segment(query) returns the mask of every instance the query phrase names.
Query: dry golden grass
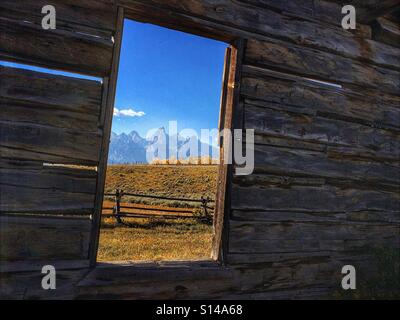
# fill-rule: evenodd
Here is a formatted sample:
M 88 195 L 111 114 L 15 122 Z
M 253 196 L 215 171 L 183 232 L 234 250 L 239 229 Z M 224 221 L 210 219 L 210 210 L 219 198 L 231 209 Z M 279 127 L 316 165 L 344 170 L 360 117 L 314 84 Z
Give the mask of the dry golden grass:
M 219 163 L 219 159 L 212 158 L 209 156 L 205 156 L 201 157 L 188 157 L 190 158 L 184 160 L 180 159 L 177 159 L 173 157 L 168 159 L 157 159 L 159 158 L 154 159 L 151 163 L 151 165 L 218 165 Z
M 171 165 L 109 165 L 107 171 L 105 193 L 113 193 L 118 188 L 123 190 L 128 193 L 146 194 L 170 197 L 177 197 L 195 199 L 199 199 L 203 196 L 214 199 L 216 190 L 218 166 L 212 165 L 187 165 L 183 166 Z M 164 205 L 185 207 L 187 204 L 172 201 L 150 199 L 134 197 L 124 197 L 122 201 L 127 202 L 142 203 L 154 205 Z
M 123 219 L 133 225 L 132 227 L 117 225 L 113 218 L 104 218 L 102 224 L 98 256 L 98 261 L 121 261 L 125 260 L 146 261 L 175 260 L 188 260 L 209 259 L 212 245 L 212 226 L 202 223 L 195 219 L 163 219 L 159 218 L 143 219 Z M 106 187 L 106 193 L 113 193 L 117 187 L 129 193 L 149 194 L 173 197 L 180 197 L 198 199 L 203 196 L 215 197 L 217 178 L 217 166 L 205 165 L 187 165 L 183 166 L 167 165 L 110 165 L 107 170 Z M 169 207 L 178 207 L 193 206 L 193 204 L 187 204 L 171 201 L 129 197 L 124 197 L 123 201 L 153 205 L 161 205 Z
M 117 226 L 114 219 L 108 218 L 103 220 L 101 232 L 98 257 L 98 261 L 119 261 L 126 260 L 145 261 L 186 260 L 209 259 L 211 250 L 212 238 L 212 226 L 199 223 L 198 221 L 193 219 L 177 220 L 157 220 L 149 221 L 149 219 L 123 219 L 137 226 L 133 227 L 129 227 Z

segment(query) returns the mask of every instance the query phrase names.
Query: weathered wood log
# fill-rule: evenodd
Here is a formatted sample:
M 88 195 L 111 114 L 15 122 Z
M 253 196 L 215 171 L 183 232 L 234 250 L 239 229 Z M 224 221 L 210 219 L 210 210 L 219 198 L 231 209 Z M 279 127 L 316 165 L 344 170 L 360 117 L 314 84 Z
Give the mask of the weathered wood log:
M 118 0 L 117 3 L 128 9 L 137 10 L 142 6 L 142 17 L 144 12 L 151 10 L 157 11 L 162 10 L 166 16 L 171 15 L 181 18 L 194 20 L 200 18 L 202 27 L 211 23 L 215 28 L 228 26 L 235 28 L 230 30 L 231 34 L 240 35 L 250 39 L 260 39 L 264 36 L 271 36 L 275 38 L 285 39 L 306 47 L 311 47 L 358 60 L 368 61 L 377 65 L 394 66 L 400 67 L 397 49 L 375 41 L 361 38 L 345 30 L 340 26 L 327 25 L 322 28 L 319 22 L 310 21 L 300 18 L 294 19 L 269 8 L 262 8 L 242 3 L 225 0 L 204 0 L 200 1 L 192 0 L 183 1 L 173 0 L 166 2 L 162 0 Z M 243 31 L 248 32 L 248 36 L 243 35 Z M 195 22 L 192 27 L 195 29 Z
M 250 129 L 255 129 L 257 132 L 269 135 L 295 138 L 304 141 L 312 141 L 320 143 L 326 143 L 327 145 L 352 148 L 363 147 L 367 151 L 371 151 L 371 158 L 375 157 L 375 160 L 382 158 L 392 159 L 392 161 L 399 161 L 400 151 L 400 133 L 396 134 L 392 132 L 374 128 L 356 123 L 348 122 L 336 119 L 329 119 L 313 115 L 301 113 L 301 110 L 297 113 L 288 107 L 289 111 L 281 104 L 265 102 L 255 102 L 263 106 L 253 105 L 251 100 L 246 100 L 245 111 L 245 128 Z
M 203 265 L 203 269 L 210 271 L 202 278 L 203 271 L 197 269 L 195 265 L 189 271 L 179 266 L 174 267 L 168 264 L 150 267 L 145 264 L 125 264 L 119 267 L 111 264 L 104 268 L 101 266 L 88 275 L 86 280 L 81 281 L 79 285 L 79 298 L 107 298 L 142 299 L 154 297 L 161 299 L 173 299 L 233 297 L 245 299 L 251 299 L 263 297 L 281 298 L 288 297 L 304 298 L 310 296 L 310 291 L 317 296 L 321 297 L 321 288 L 336 287 L 341 280 L 340 273 L 336 275 L 345 262 L 351 261 L 358 270 L 371 271 L 369 257 L 364 255 L 342 255 L 326 251 L 321 252 L 298 255 L 287 254 L 287 258 L 266 262 L 260 261 L 264 254 L 254 254 L 240 255 L 250 260 L 235 268 L 219 268 L 223 273 L 214 278 L 217 272 Z M 126 283 L 127 279 L 131 279 L 134 274 L 139 275 L 140 281 L 134 285 Z M 258 265 L 253 264 L 252 255 L 258 261 Z M 187 272 L 192 272 L 193 280 L 187 276 Z M 159 277 L 163 277 L 165 272 L 165 281 L 158 281 Z M 154 284 L 153 275 L 155 275 L 157 285 L 148 285 Z M 176 273 L 171 277 L 172 270 Z M 118 283 L 113 279 L 121 281 Z
M 351 161 L 379 162 L 395 166 L 399 166 L 400 162 L 398 153 L 389 151 L 390 152 L 382 152 L 370 150 L 363 148 L 356 147 L 334 146 L 328 146 L 326 150 L 328 157 L 332 159 L 340 159 L 344 161 L 348 160 Z
M 48 161 L 51 161 L 52 156 L 56 156 L 65 158 L 70 160 L 62 163 L 69 163 L 74 162 L 77 164 L 81 164 L 80 160 L 88 162 L 96 165 L 99 159 L 100 148 L 101 132 L 95 133 L 85 132 L 66 129 L 55 128 L 50 126 L 45 126 L 33 124 L 2 121 L 0 123 L 0 146 L 16 149 L 25 150 L 35 153 L 40 153 L 42 157 L 46 159 L 46 154 L 49 155 Z M 37 160 L 37 158 L 31 158 L 27 154 L 27 159 Z
M 372 22 L 377 18 L 386 14 L 394 10 L 400 6 L 400 2 L 397 0 L 367 0 L 369 1 L 361 0 L 354 0 L 350 2 L 357 7 L 358 11 L 358 18 L 361 22 L 368 23 Z
M 333 24 L 341 27 L 341 22 L 343 18 L 342 10 L 342 6 L 335 2 L 321 0 L 317 1 L 309 0 L 293 0 L 289 1 L 273 0 L 237 0 L 240 2 L 251 4 L 255 6 L 278 10 L 284 14 L 307 19 L 313 21 L 317 21 L 323 25 L 327 23 Z M 357 28 L 354 30 L 348 30 L 359 36 L 365 38 L 371 38 L 370 26 L 357 23 Z
M 239 0 L 239 2 L 247 3 L 255 6 L 260 7 L 268 8 L 278 10 L 286 14 L 290 14 L 294 16 L 304 18 L 317 20 L 321 22 L 327 22 L 339 25 L 341 20 L 342 20 L 341 7 L 339 4 L 327 1 L 319 1 L 315 2 L 311 0 L 294 0 L 290 1 L 270 0 Z
M 0 100 L 2 107 L 0 111 L 0 144 L 2 148 L 1 157 L 15 156 L 20 159 L 41 159 L 45 161 L 57 161 L 63 163 L 74 163 L 79 164 L 86 163 L 97 164 L 100 151 L 101 130 L 99 130 L 99 121 L 102 87 L 100 82 L 64 77 L 14 68 L 0 67 L 0 71 L 2 75 L 0 82 Z
M 264 41 L 248 40 L 245 57 L 246 64 L 261 66 L 274 69 L 282 70 L 289 73 L 298 74 L 305 77 L 312 77 L 321 80 L 333 81 L 340 84 L 354 84 L 363 87 L 376 89 L 400 96 L 400 72 L 384 68 L 375 67 L 343 57 L 306 48 L 304 46 L 294 45 L 274 40 L 268 41 Z M 400 65 L 400 57 L 397 65 Z M 400 49 L 398 53 L 400 55 Z
M 1 243 L 0 250 L 0 270 L 2 261 L 57 260 L 77 260 L 88 259 L 88 241 L 91 224 L 89 219 L 52 218 L 33 216 L 26 217 L 20 216 L 0 216 L 1 231 L 0 236 Z
M 389 192 L 370 190 L 363 190 L 351 188 L 344 189 L 328 185 L 315 187 L 311 186 L 273 187 L 264 187 L 256 184 L 247 187 L 239 185 L 235 183 L 232 189 L 232 209 L 237 210 L 247 210 L 252 211 L 259 210 L 263 211 L 306 212 L 344 212 L 367 211 L 381 211 L 396 212 L 399 208 L 399 195 L 394 192 Z
M 231 217 L 236 221 L 252 221 L 281 222 L 288 222 L 292 223 L 303 222 L 311 223 L 316 222 L 337 223 L 358 222 L 363 223 L 380 224 L 395 225 L 399 226 L 400 222 L 400 212 L 394 211 L 372 211 L 336 212 L 328 212 L 312 211 L 302 212 L 290 211 L 286 212 L 284 211 L 251 211 L 233 210 Z
M 6 159 L 25 160 L 23 161 L 31 160 L 40 161 L 43 163 L 52 163 L 72 165 L 80 165 L 92 167 L 97 165 L 97 162 L 90 160 L 85 160 L 72 157 L 67 157 L 60 155 L 45 153 L 10 147 L 0 146 L 0 154 L 2 158 Z
M 383 18 L 378 18 L 374 23 L 372 29 L 372 36 L 374 40 L 379 41 L 392 46 L 400 47 L 400 27 L 398 23 L 395 23 L 387 19 Z
M 102 99 L 102 110 L 100 120 L 102 127 L 102 138 L 100 144 L 100 150 L 98 166 L 97 188 L 95 196 L 92 224 L 92 233 L 90 239 L 89 257 L 91 266 L 94 267 L 96 263 L 99 240 L 102 208 L 103 204 L 105 183 L 109 149 L 112 127 L 112 122 L 116 92 L 117 83 L 120 60 L 120 53 L 122 45 L 122 38 L 125 14 L 123 8 L 119 7 L 115 21 L 116 29 L 109 77 L 104 77 L 104 87 Z
M 370 190 L 392 192 L 398 192 L 398 186 L 390 183 L 369 183 L 365 181 L 361 181 L 355 180 L 350 176 L 346 178 L 316 177 L 316 176 L 294 174 L 290 172 L 286 173 L 262 168 L 256 168 L 252 175 L 242 177 L 240 176 L 234 176 L 234 180 L 238 185 L 250 187 L 251 186 L 267 187 L 272 186 L 286 189 L 295 186 L 311 186 L 323 188 L 326 185 L 333 186 L 344 189 L 351 189 Z
M 307 277 L 308 285 L 326 280 L 326 276 L 320 277 L 327 270 L 329 262 L 326 256 L 318 259 L 289 259 L 273 265 L 267 264 L 262 268 L 253 268 L 248 265 L 240 270 L 221 266 L 213 268 L 205 266 L 197 267 L 197 262 L 192 262 L 186 267 L 167 263 L 163 265 L 141 264 L 125 264 L 121 266 L 109 265 L 104 267 L 100 266 L 79 283 L 80 298 L 98 297 L 103 298 L 116 298 L 135 299 L 156 297 L 160 299 L 182 299 L 206 297 L 213 298 L 224 297 L 236 294 L 249 297 L 253 294 L 259 292 L 274 291 L 279 288 L 294 289 L 306 285 L 304 274 L 310 273 L 312 276 Z M 141 279 L 133 285 L 126 282 L 134 278 Z M 336 263 L 329 267 L 334 269 Z
M 89 170 L 77 168 L 73 168 L 54 166 L 46 166 L 39 168 L 24 166 L 20 166 L 12 168 L 0 168 L 0 185 L 10 185 L 20 187 L 25 187 L 46 190 L 46 189 L 55 191 L 57 190 L 74 193 L 83 193 L 94 194 L 96 190 L 96 184 L 97 172 L 94 170 Z
M 260 298 L 272 298 L 279 299 L 312 297 L 317 298 L 329 294 L 329 288 L 336 287 L 340 284 L 341 278 L 337 271 L 346 263 L 350 262 L 360 271 L 371 271 L 370 257 L 364 255 L 352 256 L 348 254 L 345 256 L 326 251 L 318 253 L 309 253 L 302 255 L 286 254 L 287 258 L 281 258 L 275 253 L 276 260 L 272 261 L 270 254 L 269 262 L 262 261 L 266 254 L 230 254 L 230 256 L 238 258 L 242 261 L 241 265 L 234 268 L 219 268 L 220 274 L 212 269 L 203 266 L 209 273 L 199 270 L 195 267 L 187 268 L 180 266 L 162 265 L 154 266 L 151 272 L 146 264 L 128 264 L 117 266 L 109 263 L 105 268 L 101 265 L 87 275 L 88 269 L 67 271 L 59 271 L 60 278 L 57 284 L 58 290 L 49 294 L 49 290 L 43 290 L 34 284 L 40 282 L 42 275 L 37 273 L 3 274 L 1 279 L 0 294 L 2 298 L 13 297 L 29 299 L 49 298 L 68 299 L 76 298 L 81 299 L 147 299 L 156 297 L 160 299 L 217 298 L 255 299 Z M 154 283 L 152 275 L 159 279 L 166 271 L 166 280 Z M 131 280 L 135 275 L 140 274 L 140 281 L 134 285 Z M 167 277 L 171 273 L 175 271 L 176 277 Z M 187 276 L 190 271 L 193 275 L 194 280 Z M 242 263 L 245 256 L 249 259 L 246 263 Z
M 338 157 L 332 157 L 322 152 L 317 152 L 305 150 L 300 150 L 264 145 L 254 145 L 254 162 L 256 170 L 265 170 L 265 171 L 291 175 L 308 175 L 316 177 L 323 177 L 352 180 L 359 183 L 372 184 L 380 185 L 378 184 L 397 186 L 400 180 L 399 166 L 377 162 L 348 159 L 342 159 Z
M 397 8 L 396 8 L 392 11 L 383 16 L 383 18 L 387 19 L 392 22 L 397 23 L 399 23 L 400 21 L 400 7 L 399 7 Z
M 308 261 L 314 264 L 318 263 L 325 266 L 322 279 L 320 278 L 327 286 L 334 275 L 332 273 L 329 280 L 329 274 L 327 266 L 328 265 L 333 269 L 338 267 L 342 261 L 352 261 L 353 264 L 367 266 L 369 263 L 370 267 L 373 260 L 370 254 L 355 249 L 348 251 L 338 251 L 320 250 L 315 252 L 311 251 L 297 252 L 287 252 L 265 253 L 229 253 L 228 255 L 229 263 L 233 265 L 239 264 L 246 268 L 251 268 L 251 264 L 257 264 L 261 266 L 267 266 L 271 264 L 287 264 L 291 261 L 296 261 L 302 268 L 302 261 Z M 307 281 L 310 279 L 303 278 L 303 281 Z M 338 278 L 337 282 L 341 282 Z
M 0 96 L 2 103 L 2 108 L 6 102 L 23 104 L 28 108 L 32 103 L 36 108 L 42 106 L 46 108 L 58 109 L 78 113 L 80 117 L 99 116 L 102 94 L 102 84 L 98 81 L 94 81 L 49 74 L 27 70 L 0 66 Z
M 376 94 L 371 95 L 366 92 L 359 92 L 348 89 L 337 90 L 335 88 L 304 81 L 301 78 L 292 76 L 291 79 L 285 79 L 283 74 L 279 73 L 273 73 L 260 68 L 244 67 L 245 75 L 242 81 L 241 92 L 246 97 L 276 103 L 283 103 L 281 107 L 286 110 L 301 113 L 312 116 L 319 116 L 332 119 L 339 119 L 344 121 L 364 124 L 378 128 L 399 130 L 400 126 L 399 120 L 400 116 L 398 105 L 400 105 L 400 98 L 376 92 Z M 263 105 L 257 102 L 257 105 Z
M 396 10 L 400 4 L 398 0 L 336 0 L 330 0 L 331 2 L 335 2 L 331 5 L 336 5 L 340 7 L 347 5 L 352 5 L 356 8 L 357 16 L 357 21 L 360 22 L 369 24 L 376 19 L 384 15 L 389 14 Z
M 54 215 L 88 215 L 93 214 L 94 202 L 94 195 L 86 193 L 76 193 L 57 190 L 33 188 L 17 186 L 5 185 L 0 185 L 0 190 L 2 194 L 2 200 L 0 204 L 0 213 L 42 213 Z
M 360 161 L 376 163 L 376 162 L 383 163 L 390 165 L 399 166 L 399 159 L 396 154 L 369 150 L 362 147 L 344 146 L 338 146 L 333 144 L 314 141 L 304 141 L 300 138 L 287 135 L 277 135 L 270 133 L 264 133 L 255 130 L 254 143 L 257 145 L 263 145 L 293 149 L 321 152 L 326 154 L 328 158 L 343 161 L 353 161 L 357 162 Z
M 21 275 L 21 272 L 26 272 L 33 271 L 37 274 L 41 274 L 43 266 L 47 265 L 51 265 L 55 267 L 56 271 L 82 269 L 84 270 L 89 268 L 89 259 L 79 260 L 53 260 L 35 260 L 11 261 L 0 261 L 0 272 L 3 279 L 7 277 L 7 273 L 16 274 L 16 273 Z M 0 287 L 1 287 L 2 282 L 0 278 Z M 0 296 L 2 291 L 0 288 Z M 70 285 L 73 286 L 73 284 Z
M 1 192 L 0 205 L 0 213 L 23 212 L 54 214 L 71 214 L 73 215 L 92 214 L 94 206 L 94 196 L 96 189 L 97 174 L 95 170 L 90 170 L 82 168 L 55 166 L 43 166 L 40 162 L 20 161 L 5 161 L 3 159 L 0 163 L 0 188 Z
M 53 0 L 51 3 L 56 9 L 57 15 L 57 28 L 86 33 L 86 34 L 101 35 L 105 37 L 111 38 L 112 32 L 115 31 L 115 24 L 116 12 L 113 0 L 87 0 L 83 1 L 77 0 Z M 21 21 L 29 21 L 40 27 L 43 17 L 42 8 L 50 3 L 46 0 L 37 0 L 33 1 L 27 0 L 14 1 L 10 0 L 3 0 L 0 4 L 0 16 Z
M 347 223 L 343 224 L 337 223 L 326 223 L 322 222 L 318 223 L 304 223 L 300 222 L 292 223 L 243 222 L 231 221 L 230 236 L 230 252 L 256 252 L 265 253 L 314 251 L 323 250 L 342 251 L 359 250 L 376 247 L 383 243 L 396 245 L 398 238 L 399 225 L 390 226 L 380 225 L 358 224 Z
M 153 283 L 180 281 L 205 279 L 205 277 L 210 280 L 216 280 L 230 277 L 231 275 L 229 268 L 222 268 L 218 263 L 210 261 L 190 261 L 186 262 L 182 261 L 172 262 L 134 263 L 127 262 L 118 264 L 101 264 L 82 281 L 80 282 L 79 286 L 103 286 L 107 284 L 115 286 L 136 282 L 136 284 L 145 283 L 152 279 Z
M 297 176 L 281 175 L 277 175 L 265 173 L 261 174 L 254 173 L 246 176 L 240 176 L 234 175 L 233 180 L 235 183 L 241 186 L 247 186 L 249 187 L 257 185 L 258 186 L 275 186 L 284 188 L 288 188 L 292 186 L 319 186 L 321 187 L 325 185 L 327 180 L 326 178 L 317 178 Z
M 39 262 L 32 261 L 30 270 L 34 270 L 35 271 L 28 272 L 2 273 L 0 279 L 0 297 L 3 299 L 16 299 L 20 300 L 25 299 L 31 299 L 36 300 L 40 299 L 53 300 L 57 300 L 64 299 L 71 300 L 76 298 L 78 293 L 76 284 L 90 271 L 86 268 L 78 270 L 62 270 L 66 264 L 63 262 L 55 260 L 49 261 L 44 260 L 42 266 L 49 264 L 54 265 L 57 271 L 56 286 L 57 290 L 44 290 L 40 284 L 44 276 L 37 267 Z M 11 267 L 11 263 L 7 262 L 3 262 L 7 265 Z M 74 261 L 69 261 L 68 264 L 77 263 Z
M 77 131 L 97 132 L 99 129 L 99 116 L 91 113 L 71 112 L 71 110 L 65 110 L 56 106 L 49 106 L 42 104 L 35 103 L 27 101 L 17 101 L 10 99 L 4 99 L 0 98 L 0 122 L 34 123 L 40 125 L 49 126 Z
M 0 18 L 0 28 L 2 31 L 2 36 L 0 39 L 0 59 L 22 63 L 33 64 L 50 68 L 54 68 L 69 71 L 101 77 L 108 74 L 110 70 L 113 44 L 111 39 L 103 39 L 79 33 L 61 30 L 43 30 L 42 27 L 27 22 L 23 22 Z

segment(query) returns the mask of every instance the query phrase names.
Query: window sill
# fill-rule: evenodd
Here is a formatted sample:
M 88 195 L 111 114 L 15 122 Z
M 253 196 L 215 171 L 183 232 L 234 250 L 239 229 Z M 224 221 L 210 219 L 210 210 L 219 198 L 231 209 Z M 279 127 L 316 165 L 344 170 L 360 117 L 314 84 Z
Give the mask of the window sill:
M 183 282 L 202 281 L 217 281 L 233 279 L 233 272 L 230 267 L 222 266 L 218 261 L 185 261 L 143 262 L 124 261 L 120 262 L 98 263 L 96 267 L 87 274 L 85 278 L 80 281 L 78 287 L 94 287 L 115 286 L 138 285 L 144 285 L 148 284 L 149 286 L 166 284 L 172 282 L 176 284 Z

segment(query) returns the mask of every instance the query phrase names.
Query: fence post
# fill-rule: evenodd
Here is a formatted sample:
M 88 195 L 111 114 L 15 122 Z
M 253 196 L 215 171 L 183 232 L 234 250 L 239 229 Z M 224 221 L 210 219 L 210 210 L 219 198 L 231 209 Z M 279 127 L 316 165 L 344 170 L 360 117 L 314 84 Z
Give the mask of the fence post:
M 121 193 L 119 189 L 116 190 L 115 201 L 116 201 L 115 212 L 117 222 L 121 224 L 122 222 L 121 218 L 120 217 L 120 207 L 121 197 Z
M 202 203 L 201 201 L 201 206 L 203 209 L 203 214 L 206 220 L 208 221 L 210 218 L 209 214 L 208 213 L 207 206 L 208 208 L 208 202 L 210 201 L 209 197 L 205 198 L 202 195 L 201 199 Z

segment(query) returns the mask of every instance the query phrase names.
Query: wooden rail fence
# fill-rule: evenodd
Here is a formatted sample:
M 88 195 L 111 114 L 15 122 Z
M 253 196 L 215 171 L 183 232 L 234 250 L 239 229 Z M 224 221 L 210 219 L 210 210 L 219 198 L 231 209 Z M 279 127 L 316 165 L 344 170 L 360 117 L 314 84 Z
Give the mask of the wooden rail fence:
M 103 206 L 103 210 L 112 210 L 112 214 L 104 213 L 103 212 L 102 217 L 114 217 L 119 224 L 126 224 L 121 218 L 153 218 L 176 219 L 191 219 L 195 218 L 205 222 L 211 222 L 214 208 L 208 205 L 215 202 L 214 200 L 208 197 L 202 197 L 199 199 L 192 199 L 176 197 L 167 197 L 152 195 L 129 193 L 123 191 L 123 190 L 118 189 L 113 193 L 105 193 L 104 196 L 112 196 L 114 199 L 114 205 L 111 207 L 107 207 Z M 137 197 L 184 202 L 189 203 L 200 203 L 201 214 L 195 214 L 195 207 L 189 208 L 178 208 L 146 207 L 131 206 L 125 205 L 122 201 L 123 197 Z M 143 213 L 138 211 L 157 211 L 157 213 Z M 162 214 L 167 213 L 169 214 Z

